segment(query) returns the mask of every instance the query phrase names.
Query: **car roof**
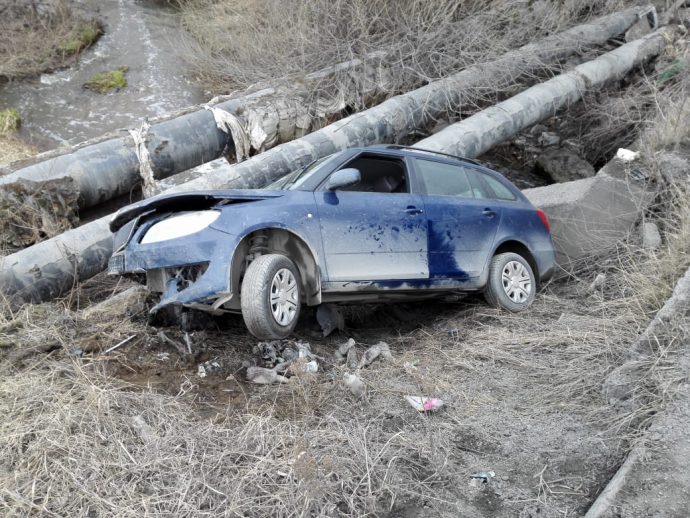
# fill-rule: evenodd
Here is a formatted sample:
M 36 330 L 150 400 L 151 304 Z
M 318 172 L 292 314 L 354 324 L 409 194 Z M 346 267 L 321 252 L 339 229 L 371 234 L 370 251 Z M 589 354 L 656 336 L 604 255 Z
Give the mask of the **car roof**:
M 452 163 L 458 161 L 484 167 L 481 163 L 469 158 L 453 155 L 434 150 L 394 144 L 376 144 L 371 146 L 353 148 L 362 151 L 385 151 L 387 155 L 408 156 L 427 156 L 432 155 L 441 159 Z

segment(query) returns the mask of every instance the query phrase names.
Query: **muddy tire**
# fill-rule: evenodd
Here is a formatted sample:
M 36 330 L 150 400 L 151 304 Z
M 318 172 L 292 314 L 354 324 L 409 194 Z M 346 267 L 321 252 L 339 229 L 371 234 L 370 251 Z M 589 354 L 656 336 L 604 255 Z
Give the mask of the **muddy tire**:
M 535 298 L 537 285 L 535 275 L 528 261 L 517 253 L 504 253 L 494 256 L 490 264 L 488 281 L 484 292 L 484 296 L 489 305 L 513 312 L 525 311 L 533 302 Z
M 257 258 L 250 263 L 245 274 L 241 288 L 241 308 L 244 321 L 251 334 L 260 339 L 266 340 L 281 339 L 290 335 L 296 326 L 299 316 L 301 305 L 302 286 L 298 269 L 288 257 L 277 254 L 267 254 Z

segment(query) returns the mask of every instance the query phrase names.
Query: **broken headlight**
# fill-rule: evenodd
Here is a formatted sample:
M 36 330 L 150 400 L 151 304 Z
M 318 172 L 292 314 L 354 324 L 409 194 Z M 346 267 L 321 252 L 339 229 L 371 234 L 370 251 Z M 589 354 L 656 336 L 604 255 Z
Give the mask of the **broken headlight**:
M 167 218 L 152 225 L 146 232 L 141 240 L 141 244 L 149 244 L 178 238 L 193 234 L 206 228 L 220 216 L 220 211 L 208 210 L 206 211 L 201 211 L 185 213 Z

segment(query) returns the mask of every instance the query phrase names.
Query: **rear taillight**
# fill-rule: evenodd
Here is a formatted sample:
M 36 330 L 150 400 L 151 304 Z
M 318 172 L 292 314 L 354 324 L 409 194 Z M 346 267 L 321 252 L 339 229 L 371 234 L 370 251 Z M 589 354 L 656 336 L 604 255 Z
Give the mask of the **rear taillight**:
M 536 210 L 537 214 L 539 218 L 548 232 L 550 233 L 550 224 L 546 215 L 543 210 L 539 209 Z

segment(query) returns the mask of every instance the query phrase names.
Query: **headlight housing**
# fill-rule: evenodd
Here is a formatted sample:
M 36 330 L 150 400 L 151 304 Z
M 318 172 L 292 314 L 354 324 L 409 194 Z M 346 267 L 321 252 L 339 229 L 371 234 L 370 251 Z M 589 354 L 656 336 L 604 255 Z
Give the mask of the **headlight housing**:
M 141 240 L 141 244 L 149 244 L 179 238 L 199 232 L 217 220 L 220 215 L 220 211 L 210 210 L 185 213 L 169 217 L 152 225 L 146 232 Z

